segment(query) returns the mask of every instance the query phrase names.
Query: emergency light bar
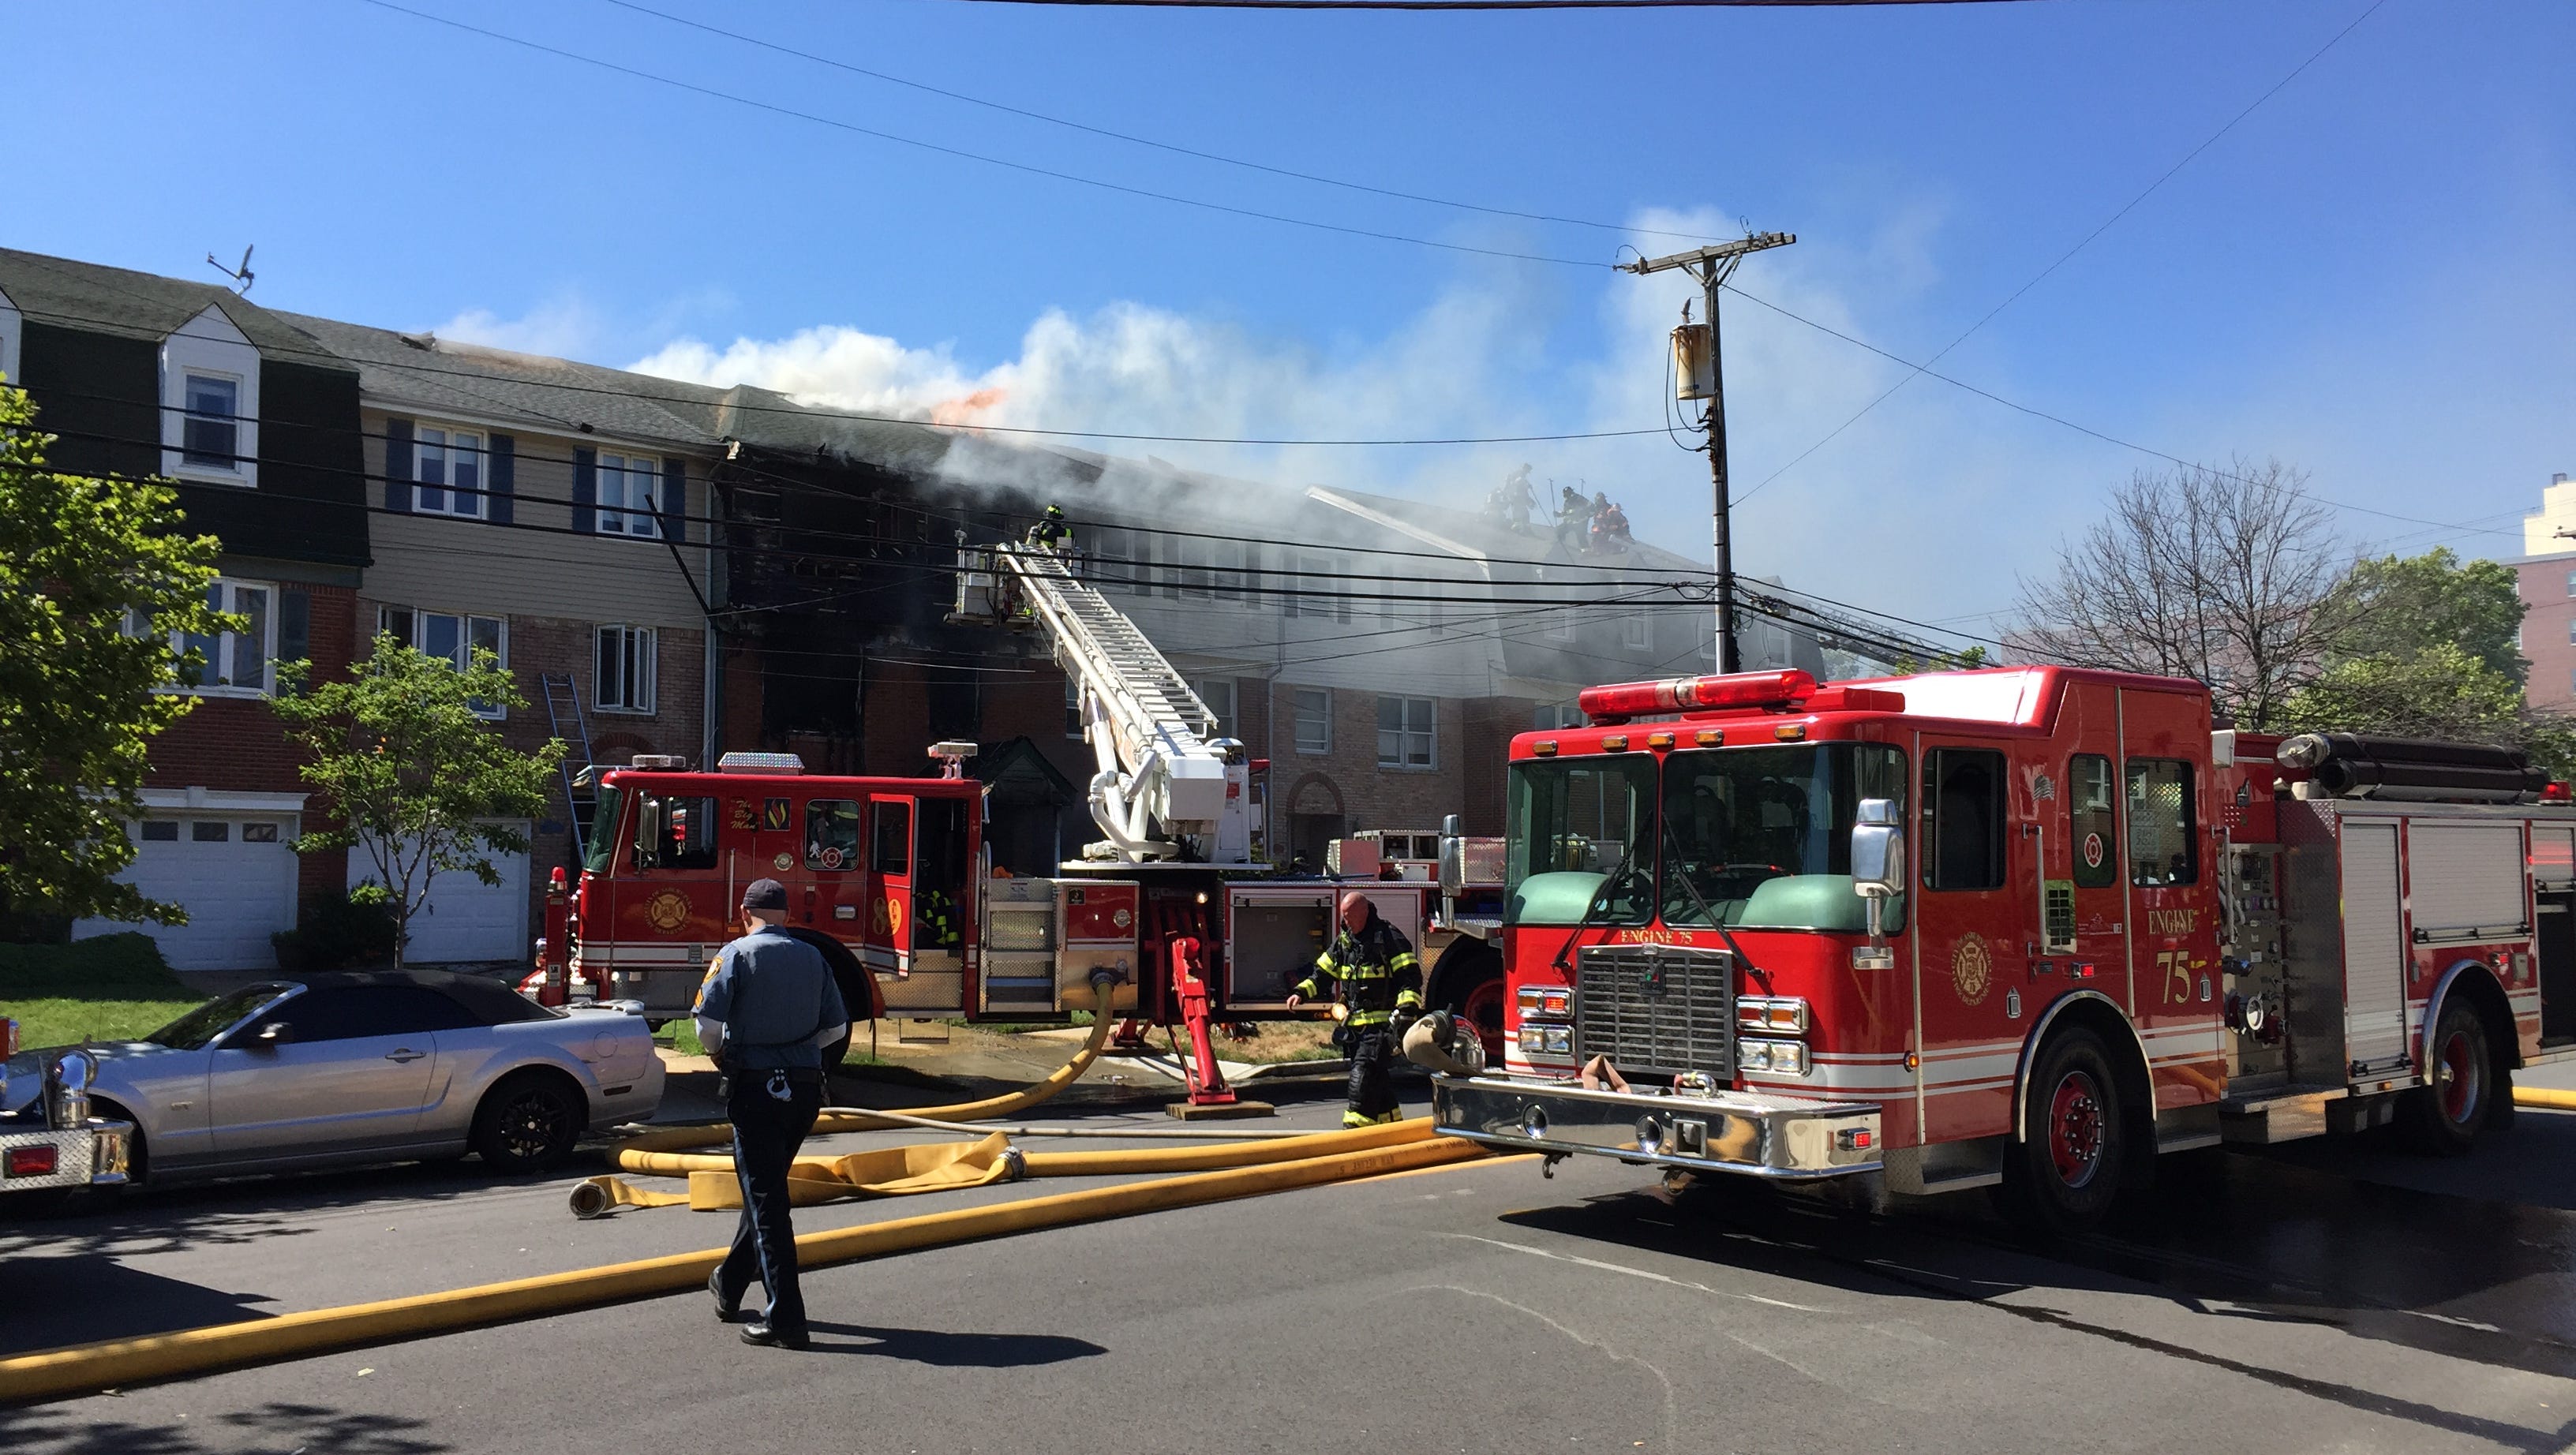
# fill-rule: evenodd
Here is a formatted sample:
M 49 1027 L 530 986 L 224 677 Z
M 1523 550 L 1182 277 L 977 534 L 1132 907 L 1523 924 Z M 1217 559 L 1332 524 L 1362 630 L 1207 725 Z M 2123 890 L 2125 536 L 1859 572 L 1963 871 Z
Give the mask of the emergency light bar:
M 1696 709 L 1783 706 L 1812 697 L 1819 687 L 1811 674 L 1795 668 L 1776 671 L 1676 678 L 1653 682 L 1605 685 L 1584 689 L 1578 696 L 1578 706 L 1597 724 L 1624 722 L 1632 717 Z
M 795 775 L 804 773 L 804 766 L 799 755 L 787 752 L 728 752 L 720 756 L 717 770 L 721 773 Z

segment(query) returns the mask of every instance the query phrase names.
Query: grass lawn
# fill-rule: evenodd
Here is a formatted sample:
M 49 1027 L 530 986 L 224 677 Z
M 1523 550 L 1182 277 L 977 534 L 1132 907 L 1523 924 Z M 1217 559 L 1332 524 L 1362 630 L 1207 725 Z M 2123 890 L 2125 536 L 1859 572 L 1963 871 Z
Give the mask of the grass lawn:
M 130 1039 L 150 1032 L 205 1001 L 172 976 L 152 939 L 140 933 L 124 933 L 57 945 L 0 945 L 0 1014 L 19 1020 L 22 1044 L 32 1048 L 92 1040 Z

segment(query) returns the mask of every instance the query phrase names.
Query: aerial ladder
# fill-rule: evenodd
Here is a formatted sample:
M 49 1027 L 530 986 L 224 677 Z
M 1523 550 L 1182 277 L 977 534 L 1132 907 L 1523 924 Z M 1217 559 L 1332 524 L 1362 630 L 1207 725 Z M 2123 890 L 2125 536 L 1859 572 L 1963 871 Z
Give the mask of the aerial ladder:
M 1059 665 L 1077 685 L 1084 732 L 1098 767 L 1087 789 L 1088 808 L 1105 838 L 1084 848 L 1085 859 L 1130 864 L 1185 862 L 1207 865 L 1250 864 L 1249 759 L 1241 742 L 1219 736 L 1217 718 L 1143 632 L 1073 571 L 1073 556 L 1037 543 L 968 547 L 961 542 L 951 623 L 1042 630 Z

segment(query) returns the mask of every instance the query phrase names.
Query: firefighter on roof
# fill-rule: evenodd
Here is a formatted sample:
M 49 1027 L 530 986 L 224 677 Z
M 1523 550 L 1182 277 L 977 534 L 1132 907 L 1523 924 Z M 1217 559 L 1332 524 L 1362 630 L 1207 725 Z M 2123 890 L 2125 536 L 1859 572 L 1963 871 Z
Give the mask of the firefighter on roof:
M 1408 1022 L 1421 1012 L 1418 956 L 1406 936 L 1378 916 L 1372 902 L 1360 891 L 1344 893 L 1339 906 L 1341 931 L 1316 961 L 1313 972 L 1294 986 L 1285 1004 L 1292 1008 L 1330 988 L 1334 1002 L 1344 1009 L 1351 1067 L 1345 1127 L 1358 1127 L 1402 1119 L 1390 1080 L 1392 1054 L 1401 1030 L 1393 1023 L 1400 1017 Z

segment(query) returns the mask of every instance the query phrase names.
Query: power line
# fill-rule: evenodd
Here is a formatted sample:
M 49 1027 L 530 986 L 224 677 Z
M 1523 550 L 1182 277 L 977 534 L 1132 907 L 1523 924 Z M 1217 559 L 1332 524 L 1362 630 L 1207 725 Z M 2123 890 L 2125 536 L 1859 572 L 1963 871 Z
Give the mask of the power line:
M 853 74 L 949 99 L 1118 141 L 1295 180 L 1368 193 L 1389 198 L 1530 221 L 1582 227 L 1628 234 L 1708 241 L 1699 234 L 1632 226 L 1479 204 L 1389 188 L 1254 161 L 1110 129 L 913 80 L 682 16 L 628 0 L 605 0 L 611 5 L 698 31 Z
M 2243 477 L 2115 436 L 1998 394 L 1893 353 L 1843 331 L 1801 315 L 1731 284 L 1724 285 L 1728 292 L 1885 359 L 2028 416 L 2052 423 L 2112 445 L 2239 483 L 2252 483 Z M 2423 526 L 2464 533 L 2512 534 L 2504 531 L 2486 531 L 2349 504 L 2293 487 L 2290 492 L 2322 505 Z
M 1457 243 L 1269 212 L 1135 186 L 1016 161 L 878 129 L 648 71 L 408 7 L 389 0 L 361 0 L 376 7 L 540 53 L 725 102 L 997 168 L 1240 217 L 1356 237 L 1409 244 L 1460 253 L 1581 268 L 1607 268 L 1607 263 Z
M 1922 374 L 2104 234 L 2225 135 L 2292 82 L 2387 2 L 2374 0 L 2372 4 L 2266 91 L 2259 95 L 2083 237 L 1927 359 L 1817 441 L 1766 477 L 1739 499 L 1748 499 L 1836 438 Z

